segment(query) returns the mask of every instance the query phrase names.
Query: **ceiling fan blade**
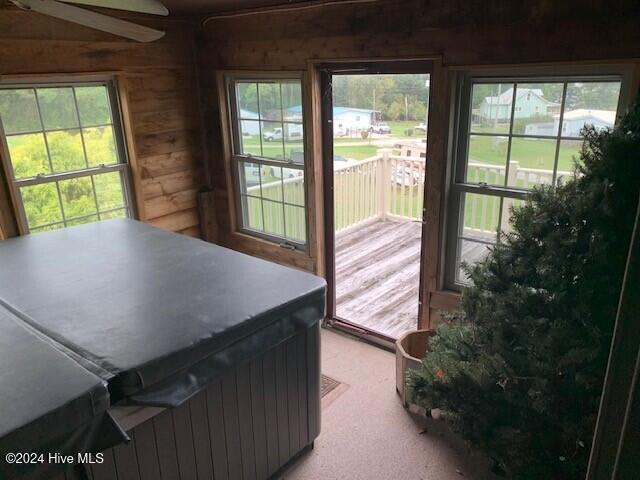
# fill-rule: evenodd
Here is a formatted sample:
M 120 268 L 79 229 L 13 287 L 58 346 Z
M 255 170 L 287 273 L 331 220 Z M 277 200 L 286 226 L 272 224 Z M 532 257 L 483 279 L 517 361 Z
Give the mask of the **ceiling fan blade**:
M 121 10 L 144 13 L 165 16 L 169 14 L 168 10 L 159 0 L 60 0 L 66 3 L 85 5 Z
M 95 29 L 142 42 L 150 42 L 158 39 L 164 36 L 165 32 L 157 30 L 88 10 L 69 5 L 52 0 L 17 0 L 13 2 L 20 7 L 71 22 L 80 24 Z

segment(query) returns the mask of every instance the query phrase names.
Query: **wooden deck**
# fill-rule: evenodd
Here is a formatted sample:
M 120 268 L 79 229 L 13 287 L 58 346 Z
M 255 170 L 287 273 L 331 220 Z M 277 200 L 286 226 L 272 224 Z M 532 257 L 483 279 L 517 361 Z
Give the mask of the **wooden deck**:
M 421 224 L 417 222 L 392 220 L 377 222 L 348 233 L 336 236 L 336 312 L 339 317 L 366 328 L 396 338 L 406 331 L 417 328 Z
M 406 331 L 417 328 L 421 230 L 421 223 L 401 220 L 387 220 L 370 224 L 336 237 L 336 312 L 339 317 L 365 328 L 396 338 Z M 464 243 L 462 253 L 463 259 L 469 262 L 479 261 L 484 255 L 485 247 L 481 244 L 474 244 Z

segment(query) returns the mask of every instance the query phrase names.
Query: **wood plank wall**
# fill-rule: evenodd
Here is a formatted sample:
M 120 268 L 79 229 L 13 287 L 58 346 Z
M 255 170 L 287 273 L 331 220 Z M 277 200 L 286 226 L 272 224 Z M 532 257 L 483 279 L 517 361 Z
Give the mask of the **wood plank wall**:
M 178 20 L 151 21 L 133 17 L 135 21 L 167 30 L 166 36 L 159 41 L 147 44 L 138 43 L 37 14 L 9 8 L 0 8 L 0 78 L 16 75 L 33 75 L 45 78 L 54 74 L 71 74 L 104 72 L 116 75 L 121 99 L 139 218 L 155 226 L 197 237 L 201 236 L 196 193 L 206 183 L 203 165 L 202 136 L 195 70 L 194 28 L 191 23 Z
M 371 3 L 336 5 L 236 16 L 211 18 L 205 22 L 199 48 L 199 66 L 207 132 L 206 138 L 212 178 L 217 193 L 216 212 L 221 241 L 234 248 L 252 253 L 257 250 L 251 240 L 234 238 L 228 205 L 229 192 L 225 178 L 225 160 L 216 74 L 224 70 L 301 70 L 309 72 L 307 90 L 318 90 L 313 80 L 314 64 L 323 60 L 436 58 L 436 68 L 432 93 L 431 126 L 430 151 L 427 179 L 425 250 L 422 302 L 429 307 L 421 323 L 426 327 L 430 315 L 437 319 L 437 310 L 453 308 L 458 304 L 458 296 L 442 290 L 443 211 L 446 193 L 447 155 L 449 124 L 449 79 L 456 68 L 479 66 L 621 61 L 637 63 L 640 58 L 640 13 L 634 1 L 608 2 L 602 0 L 557 2 L 545 0 L 488 0 L 484 2 L 471 2 L 464 0 L 382 0 Z M 306 262 L 281 256 L 275 258 L 322 274 L 323 235 L 321 222 L 314 225 L 317 242 L 311 245 Z M 319 133 L 313 135 L 314 170 L 320 160 Z M 320 182 L 316 182 L 311 198 L 322 195 Z M 258 253 L 268 258 L 274 258 L 274 253 L 263 248 Z M 309 206 L 321 215 L 321 203 Z M 313 111 L 314 118 L 319 119 L 318 111 Z

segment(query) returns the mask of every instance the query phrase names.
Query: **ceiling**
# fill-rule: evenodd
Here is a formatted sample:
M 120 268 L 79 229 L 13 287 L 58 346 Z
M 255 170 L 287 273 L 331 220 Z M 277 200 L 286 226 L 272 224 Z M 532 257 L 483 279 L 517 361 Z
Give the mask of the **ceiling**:
M 170 13 L 179 14 L 200 14 L 228 12 L 262 7 L 287 5 L 306 2 L 311 0 L 161 0 L 164 5 L 169 9 Z

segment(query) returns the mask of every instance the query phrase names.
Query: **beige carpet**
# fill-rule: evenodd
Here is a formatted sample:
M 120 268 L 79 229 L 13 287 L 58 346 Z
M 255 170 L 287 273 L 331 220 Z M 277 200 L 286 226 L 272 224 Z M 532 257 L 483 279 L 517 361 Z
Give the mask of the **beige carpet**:
M 448 480 L 475 479 L 473 468 L 466 465 L 466 456 L 453 449 L 439 434 L 424 431 L 423 425 L 417 424 L 402 406 L 395 391 L 395 358 L 393 354 L 334 332 L 322 330 L 322 371 L 342 384 L 323 399 L 322 430 L 313 450 L 303 456 L 280 477 L 290 480 Z M 328 401 L 338 390 L 340 394 Z

